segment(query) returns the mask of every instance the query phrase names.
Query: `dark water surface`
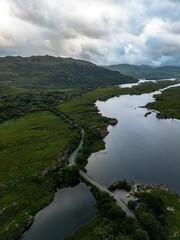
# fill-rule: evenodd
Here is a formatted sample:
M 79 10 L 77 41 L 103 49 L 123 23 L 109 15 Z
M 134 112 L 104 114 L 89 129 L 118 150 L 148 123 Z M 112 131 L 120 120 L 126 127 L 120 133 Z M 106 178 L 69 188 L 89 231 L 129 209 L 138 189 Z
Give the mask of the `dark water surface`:
M 138 107 L 145 105 L 153 100 L 153 93 L 138 96 L 134 95 L 124 95 L 110 99 L 105 102 L 98 101 L 96 104 L 103 116 L 117 118 L 119 123 L 115 126 L 109 126 L 108 130 L 110 132 L 105 139 L 106 149 L 97 153 L 92 154 L 89 159 L 87 167 L 88 174 L 98 182 L 107 186 L 111 184 L 115 181 L 121 179 L 133 180 L 140 183 L 149 183 L 158 184 L 163 183 L 172 189 L 180 193 L 180 121 L 171 119 L 167 120 L 163 120 L 157 119 L 154 113 L 145 118 L 144 116 L 148 109 Z
M 121 179 L 133 180 L 140 183 L 151 183 L 158 184 L 163 183 L 180 193 L 180 121 L 176 120 L 161 120 L 156 118 L 154 113 L 144 118 L 145 113 L 147 113 L 147 109 L 138 107 L 145 105 L 153 100 L 153 93 L 136 96 L 132 96 L 126 95 L 110 99 L 105 102 L 98 101 L 96 104 L 104 116 L 117 118 L 119 123 L 115 126 L 109 126 L 108 129 L 110 133 L 105 137 L 106 149 L 97 153 L 91 155 L 88 161 L 87 170 L 89 175 L 95 179 L 100 184 L 108 186 L 115 181 Z M 61 240 L 70 235 L 92 219 L 95 215 L 95 211 L 93 207 L 95 203 L 95 199 L 91 193 L 90 188 L 81 182 L 78 186 L 58 190 L 52 203 L 38 213 L 33 224 L 29 230 L 24 234 L 23 239 L 28 240 Z
M 66 236 L 68 236 L 76 231 L 83 225 L 90 221 L 95 215 L 95 211 L 93 207 L 95 203 L 95 200 L 88 187 L 83 183 L 81 183 L 77 186 L 73 187 L 65 188 L 61 190 L 58 190 L 52 203 L 42 210 L 36 215 L 35 220 L 33 224 L 29 230 L 25 233 L 22 239 L 29 240 L 62 240 Z

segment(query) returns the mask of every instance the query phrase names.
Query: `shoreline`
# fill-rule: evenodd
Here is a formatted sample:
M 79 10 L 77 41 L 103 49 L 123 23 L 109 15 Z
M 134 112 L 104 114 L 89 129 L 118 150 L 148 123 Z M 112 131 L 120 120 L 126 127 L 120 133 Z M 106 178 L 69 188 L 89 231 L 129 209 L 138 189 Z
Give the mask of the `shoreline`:
M 122 190 L 122 189 L 128 192 L 132 194 L 138 193 L 145 192 L 149 193 L 151 190 L 159 190 L 166 191 L 180 198 L 180 193 L 176 192 L 176 191 L 169 188 L 164 184 L 163 183 L 159 184 L 154 184 L 148 183 L 150 184 L 137 183 L 134 181 L 119 180 L 115 182 L 108 187 L 109 189 L 114 186 L 115 188 L 114 187 L 113 191 L 118 190 Z M 131 188 L 131 190 L 129 191 L 126 190 L 128 189 L 122 188 L 124 187 L 120 188 L 116 187 L 117 184 L 123 182 L 121 181 L 126 181 L 127 183 Z
M 132 182 L 132 183 L 142 189 L 146 189 L 143 191 L 153 190 L 151 189 L 165 190 L 178 196 L 180 195 L 178 193 L 174 191 L 169 189 L 168 187 L 163 184 L 156 185 L 152 184 L 138 184 L 134 182 Z M 114 118 L 111 118 L 105 117 L 110 120 L 109 121 L 108 124 L 103 128 L 105 129 L 101 129 L 101 134 L 102 140 L 109 134 L 108 127 L 109 126 L 115 126 L 118 122 L 118 120 Z M 35 215 L 41 210 L 44 208 L 44 207 L 41 209 L 40 209 L 28 223 L 24 229 L 25 229 L 22 233 L 22 234 L 30 228 L 33 223 Z M 56 169 L 52 169 L 56 171 L 60 168 L 58 166 Z M 53 200 L 53 199 L 46 205 L 47 207 Z M 51 174 L 54 171 L 50 171 L 47 175 Z M 110 98 L 105 98 L 107 99 L 103 99 L 103 101 L 104 101 Z M 70 157 L 70 156 L 72 153 L 68 156 L 66 157 Z M 99 114 L 101 115 L 102 114 L 98 113 Z M 93 153 L 92 151 L 91 154 Z M 46 172 L 45 175 L 46 177 Z

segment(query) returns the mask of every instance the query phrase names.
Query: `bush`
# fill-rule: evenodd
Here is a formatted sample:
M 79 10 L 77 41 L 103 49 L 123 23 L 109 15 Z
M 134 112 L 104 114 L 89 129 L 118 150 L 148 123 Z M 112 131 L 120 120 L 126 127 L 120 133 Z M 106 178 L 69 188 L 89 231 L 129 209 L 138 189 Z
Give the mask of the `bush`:
M 131 200 L 129 201 L 128 202 L 128 208 L 133 211 L 136 209 L 137 203 L 135 201 Z
M 72 186 L 78 183 L 79 181 L 79 169 L 76 165 L 74 166 L 68 166 L 64 168 L 62 168 L 59 172 L 54 174 L 54 178 L 56 182 L 57 185 L 60 186 L 70 186 L 68 185 Z
M 136 230 L 134 234 L 134 240 L 149 240 L 149 237 L 147 232 L 139 228 L 137 229 Z
M 110 186 L 109 189 L 111 191 L 113 191 L 117 189 L 123 189 L 127 191 L 130 191 L 131 190 L 131 186 L 125 179 L 121 181 L 119 181 Z

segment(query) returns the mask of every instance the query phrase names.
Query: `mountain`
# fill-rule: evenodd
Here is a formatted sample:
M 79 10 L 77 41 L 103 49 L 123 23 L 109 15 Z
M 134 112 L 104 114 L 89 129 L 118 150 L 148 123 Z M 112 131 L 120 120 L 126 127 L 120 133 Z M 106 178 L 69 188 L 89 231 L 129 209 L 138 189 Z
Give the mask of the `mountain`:
M 23 57 L 17 56 L 19 57 L 4 57 L 0 58 L 0 81 L 5 81 L 12 85 L 30 87 L 53 86 L 76 86 L 81 85 L 96 86 L 118 84 L 132 82 L 136 82 L 137 80 L 131 77 L 123 75 L 117 71 L 112 71 L 95 65 L 95 64 L 86 61 L 71 59 L 73 58 L 66 58 L 47 56 L 41 56 Z
M 153 67 L 148 65 L 141 65 L 139 66 L 135 65 L 123 64 L 120 64 L 116 65 L 106 66 L 105 68 L 116 71 L 120 71 L 119 72 L 128 76 L 131 76 L 135 78 L 142 79 L 160 79 L 175 78 L 179 78 L 180 76 L 180 67 L 172 66 L 157 67 Z

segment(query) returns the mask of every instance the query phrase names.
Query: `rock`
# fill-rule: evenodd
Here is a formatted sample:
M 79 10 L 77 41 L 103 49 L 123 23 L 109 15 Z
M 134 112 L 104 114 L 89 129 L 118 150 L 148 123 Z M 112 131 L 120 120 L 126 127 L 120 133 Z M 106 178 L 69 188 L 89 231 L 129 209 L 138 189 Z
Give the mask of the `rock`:
M 175 211 L 174 207 L 167 207 L 167 210 L 171 212 L 175 213 Z
M 34 217 L 30 216 L 28 219 L 28 223 L 27 224 L 23 229 L 21 233 L 22 233 L 22 234 L 30 228 L 34 220 Z
M 150 112 L 148 112 L 143 116 L 146 117 L 152 113 Z
M 118 120 L 114 118 L 110 118 L 110 120 L 109 124 L 114 126 L 115 125 L 118 123 Z
M 102 131 L 101 129 L 101 137 L 103 138 L 110 133 L 108 131 L 107 129 L 103 129 Z

